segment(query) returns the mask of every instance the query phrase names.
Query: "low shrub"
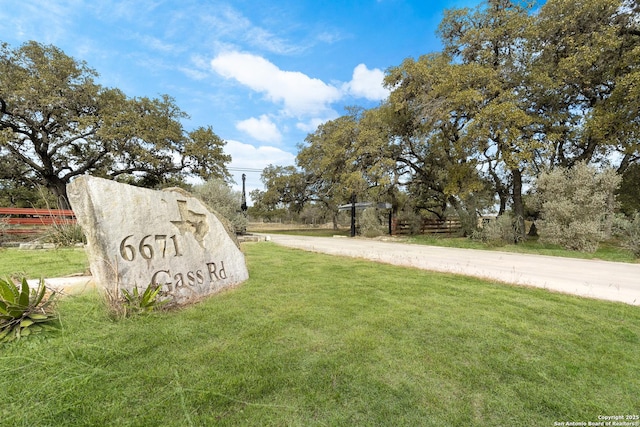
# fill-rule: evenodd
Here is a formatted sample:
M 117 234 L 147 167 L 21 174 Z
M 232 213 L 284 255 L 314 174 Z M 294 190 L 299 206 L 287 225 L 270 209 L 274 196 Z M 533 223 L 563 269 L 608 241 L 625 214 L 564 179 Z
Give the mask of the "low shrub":
M 51 226 L 44 239 L 46 242 L 53 243 L 59 246 L 69 247 L 79 243 L 86 243 L 86 238 L 80 226 L 74 223 L 66 223 L 64 224 L 58 224 Z
M 123 288 L 120 293 L 107 290 L 105 295 L 107 307 L 111 318 L 115 320 L 119 319 L 148 313 L 166 305 L 169 301 L 160 299 L 160 294 L 161 286 L 151 284 L 141 293 L 136 285 L 131 292 Z
M 517 243 L 518 239 L 521 234 L 517 228 L 518 223 L 511 214 L 503 214 L 484 223 L 482 227 L 472 233 L 471 238 L 482 242 L 490 246 L 502 246 L 509 244 Z
M 540 174 L 537 180 L 535 198 L 541 213 L 541 220 L 536 223 L 541 242 L 561 245 L 566 249 L 592 253 L 596 251 L 599 243 L 610 237 L 611 222 L 616 204 L 614 193 L 620 182 L 620 176 L 612 169 L 600 170 L 584 163 L 579 163 L 570 169 L 560 168 Z
M 614 233 L 620 240 L 623 247 L 631 251 L 636 257 L 640 257 L 640 213 L 636 213 L 630 220 L 623 216 L 616 217 L 614 224 Z
M 368 208 L 363 211 L 360 220 L 360 232 L 364 237 L 371 238 L 378 237 L 384 234 L 386 230 L 380 219 L 377 208 Z
M 211 211 L 227 219 L 233 227 L 236 233 L 245 233 L 248 223 L 248 221 L 245 215 L 241 210 L 242 192 L 234 191 L 223 179 L 213 179 L 201 184 L 193 187 L 193 194 L 206 204 Z
M 561 223 L 549 221 L 542 221 L 540 236 L 542 242 L 560 245 L 564 248 L 570 250 L 592 253 L 597 250 L 600 242 L 604 240 L 604 235 L 602 228 L 601 221 L 588 221 L 584 221 L 561 224 Z

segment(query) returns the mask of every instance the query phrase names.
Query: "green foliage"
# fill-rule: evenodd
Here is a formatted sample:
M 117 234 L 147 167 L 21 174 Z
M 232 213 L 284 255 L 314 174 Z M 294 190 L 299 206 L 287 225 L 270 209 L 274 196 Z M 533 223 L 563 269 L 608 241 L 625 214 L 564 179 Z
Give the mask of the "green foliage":
M 200 127 L 193 131 L 189 132 L 185 141 L 183 154 L 185 161 L 186 171 L 190 173 L 194 174 L 207 181 L 217 179 L 225 180 L 231 178 L 225 164 L 231 161 L 231 156 L 224 154 L 223 149 L 226 142 L 213 132 L 211 127 L 204 128 Z
M 626 231 L 624 238 L 623 245 L 628 249 L 633 252 L 635 256 L 640 258 L 640 213 L 636 213 L 632 221 L 630 222 L 625 231 Z
M 398 164 L 404 166 L 400 170 L 410 177 L 407 188 L 416 210 L 425 210 L 442 218 L 449 204 L 455 204 L 455 209 L 461 211 L 469 210 L 466 202 L 471 194 L 482 192 L 486 186 L 485 181 L 479 172 L 477 158 L 474 152 L 476 145 L 473 139 L 465 137 L 463 130 L 476 112 L 474 105 L 482 99 L 481 88 L 487 84 L 488 79 L 487 71 L 474 64 L 452 64 L 448 56 L 435 54 L 422 56 L 418 61 L 406 59 L 400 67 L 391 68 L 385 81 L 388 86 L 394 88 L 390 96 L 388 109 L 393 112 L 387 119 L 398 146 L 388 148 L 396 157 Z
M 560 245 L 567 249 L 581 251 L 594 252 L 597 248 L 599 243 L 607 237 L 607 230 L 610 226 L 615 206 L 614 199 L 614 193 L 620 182 L 620 176 L 613 170 L 598 171 L 595 167 L 578 162 L 572 169 L 558 168 L 549 172 L 542 173 L 536 182 L 537 202 L 540 207 L 542 220 L 537 222 L 538 231 L 541 241 Z
M 305 224 L 311 224 L 315 226 L 320 225 L 324 223 L 329 222 L 333 213 L 327 210 L 325 206 L 318 204 L 307 204 L 304 208 L 300 214 L 300 220 Z
M 614 224 L 615 234 L 621 241 L 622 246 L 631 251 L 635 256 L 640 258 L 640 213 L 636 213 L 630 220 L 624 217 L 618 216 Z
M 140 290 L 135 285 L 132 290 L 115 287 L 114 290 L 105 289 L 104 300 L 110 318 L 114 320 L 147 314 L 164 306 L 171 302 L 166 299 L 161 299 L 160 291 L 161 286 L 149 284 L 141 294 Z
M 483 223 L 482 227 L 477 230 L 471 235 L 472 239 L 480 241 L 490 246 L 497 247 L 517 243 L 520 237 L 523 233 L 517 228 L 521 222 L 515 220 L 513 216 L 509 213 L 506 213 L 494 219 L 491 219 Z
M 299 213 L 309 199 L 306 180 L 303 174 L 297 170 L 294 166 L 279 166 L 269 165 L 261 172 L 261 180 L 265 187 L 266 191 L 255 190 L 252 193 L 254 204 L 261 212 L 262 216 L 270 217 L 276 214 L 279 208 L 285 208 L 295 214 Z
M 635 212 L 640 212 L 640 163 L 636 163 L 629 166 L 622 176 L 622 181 L 619 189 L 617 193 L 617 199 L 620 203 L 620 210 L 628 216 L 633 216 Z
M 551 143 L 546 150 L 546 162 L 551 167 L 556 165 L 569 166 L 578 161 L 601 162 L 605 154 L 613 150 L 619 153 L 623 164 L 637 156 L 639 100 L 638 77 L 638 26 L 636 1 L 619 0 L 587 0 L 578 2 L 571 0 L 546 1 L 535 18 L 536 25 L 530 37 L 530 45 L 536 55 L 531 68 L 529 89 L 531 93 L 532 109 L 537 111 L 542 131 Z
M 68 247 L 81 243 L 86 243 L 86 238 L 82 229 L 78 224 L 70 223 L 65 224 L 55 224 L 50 227 L 44 239 L 45 241 L 56 244 L 57 246 Z
M 49 196 L 51 202 L 55 202 L 51 196 L 50 192 L 43 192 L 37 183 L 38 181 L 28 167 L 16 159 L 10 156 L 0 156 L 0 206 L 22 207 L 33 208 L 45 207 L 47 205 L 43 201 L 43 195 Z
M 315 201 L 325 204 L 335 210 L 338 205 L 348 202 L 354 194 L 361 198 L 367 186 L 365 179 L 355 161 L 359 128 L 358 123 L 362 114 L 362 109 L 351 109 L 348 114 L 320 125 L 315 132 L 308 135 L 305 140 L 305 144 L 301 146 L 295 161 L 304 172 L 304 178 L 314 197 Z
M 193 194 L 206 204 L 210 210 L 223 217 L 231 223 L 236 233 L 241 233 L 245 231 L 248 223 L 246 216 L 241 210 L 242 196 L 241 192 L 233 191 L 229 185 L 222 179 L 211 179 L 202 184 L 193 186 Z
M 5 164 L 19 165 L 29 178 L 47 187 L 56 197 L 61 208 L 67 208 L 66 185 L 76 176 L 88 173 L 107 178 L 113 178 L 153 186 L 192 175 L 206 177 L 228 177 L 225 164 L 231 158 L 221 152 L 225 142 L 215 135 L 210 128 L 200 128 L 190 132 L 184 131 L 181 121 L 188 116 L 178 108 L 174 99 L 166 94 L 155 100 L 147 97 L 129 98 L 118 89 L 104 88 L 95 82 L 98 73 L 83 62 L 68 56 L 57 47 L 44 45 L 32 41 L 12 50 L 7 44 L 0 44 L 0 156 Z
M 149 284 L 141 295 L 136 285 L 130 293 L 127 289 L 122 289 L 124 313 L 125 317 L 128 317 L 148 313 L 161 307 L 167 303 L 159 299 L 160 286 Z
M 0 342 L 7 342 L 19 339 L 51 328 L 51 323 L 57 320 L 57 316 L 52 310 L 52 305 L 55 300 L 55 291 L 46 296 L 47 289 L 42 278 L 36 289 L 30 289 L 27 280 L 23 277 L 20 287 L 14 284 L 11 279 L 5 280 L 0 279 Z
M 423 217 L 412 209 L 404 209 L 397 213 L 397 221 L 408 224 L 409 228 L 408 233 L 413 236 L 420 234 L 423 220 Z
M 407 188 L 421 207 L 441 217 L 448 206 L 455 209 L 467 234 L 475 228 L 476 213 L 493 204 L 493 197 L 499 196 L 501 214 L 510 202 L 516 217 L 521 223 L 517 230 L 523 229 L 522 174 L 536 152 L 541 149 L 542 141 L 534 136 L 535 121 L 528 108 L 529 101 L 522 97 L 526 90 L 525 78 L 529 62 L 523 40 L 532 24 L 529 7 L 517 2 L 489 0 L 474 9 L 455 9 L 446 11 L 439 30 L 444 46 L 444 53 L 425 55 L 417 61 L 407 58 L 400 67 L 391 68 L 385 82 L 392 90 L 390 101 L 395 115 L 392 127 L 402 148 L 400 158 L 413 172 Z
M 371 238 L 378 237 L 384 234 L 388 234 L 387 226 L 382 220 L 377 209 L 373 208 L 365 208 L 362 213 L 359 220 L 360 230 L 360 234 L 367 238 Z
M 348 114 L 320 125 L 316 131 L 308 135 L 297 156 L 296 161 L 301 170 L 302 182 L 305 186 L 308 200 L 321 204 L 329 211 L 336 212 L 337 206 L 352 201 L 354 197 L 360 201 L 390 201 L 397 205 L 395 198 L 398 191 L 397 184 L 400 173 L 397 167 L 397 154 L 395 149 L 389 145 L 390 137 L 388 120 L 389 108 L 382 108 L 367 110 L 353 107 L 347 108 Z

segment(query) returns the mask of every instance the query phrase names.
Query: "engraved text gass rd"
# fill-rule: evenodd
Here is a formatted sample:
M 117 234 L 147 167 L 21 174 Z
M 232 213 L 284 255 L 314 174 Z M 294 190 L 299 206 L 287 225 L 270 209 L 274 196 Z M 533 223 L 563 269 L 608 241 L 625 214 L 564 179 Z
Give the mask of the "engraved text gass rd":
M 119 254 L 122 260 L 126 262 L 167 260 L 168 258 L 183 257 L 183 240 L 186 233 L 192 234 L 196 241 L 204 250 L 203 241 L 208 229 L 206 222 L 206 215 L 194 212 L 188 209 L 186 200 L 177 200 L 181 220 L 168 222 L 178 231 L 178 234 L 147 234 L 140 237 L 133 234 L 126 235 L 119 243 Z M 149 283 L 154 286 L 161 286 L 161 295 L 171 295 L 174 291 L 187 287 L 193 287 L 206 285 L 214 287 L 214 282 L 227 278 L 223 260 L 206 262 L 202 269 L 198 269 L 191 271 L 171 271 L 171 269 L 163 268 L 157 270 L 152 273 Z

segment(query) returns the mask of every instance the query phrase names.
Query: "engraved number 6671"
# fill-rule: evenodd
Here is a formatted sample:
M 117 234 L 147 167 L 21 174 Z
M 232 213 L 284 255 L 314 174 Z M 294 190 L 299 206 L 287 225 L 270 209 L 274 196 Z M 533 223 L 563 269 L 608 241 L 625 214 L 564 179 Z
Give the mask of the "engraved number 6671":
M 165 259 L 168 255 L 181 256 L 182 254 L 179 248 L 177 237 L 176 235 L 172 235 L 167 240 L 167 235 L 145 235 L 136 246 L 130 240 L 134 235 L 129 235 L 122 240 L 120 244 L 120 254 L 125 261 L 134 261 L 138 252 L 142 258 L 147 260 L 152 259 L 157 255 Z M 168 240 L 170 240 L 173 244 L 173 254 L 168 253 L 170 249 L 169 247 Z

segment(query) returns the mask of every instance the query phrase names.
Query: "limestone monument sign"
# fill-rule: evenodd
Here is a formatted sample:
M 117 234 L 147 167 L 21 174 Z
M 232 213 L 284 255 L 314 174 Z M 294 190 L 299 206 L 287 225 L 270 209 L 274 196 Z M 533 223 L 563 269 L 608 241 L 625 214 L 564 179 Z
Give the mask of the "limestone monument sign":
M 131 291 L 134 287 L 143 290 L 150 284 L 161 286 L 160 294 L 180 305 L 245 281 L 248 275 L 244 257 L 233 234 L 216 215 L 209 211 L 202 202 L 180 189 L 159 191 L 136 187 L 90 176 L 82 176 L 70 183 L 67 188 L 70 204 L 86 236 L 91 272 L 97 284 L 107 289 L 123 288 Z

